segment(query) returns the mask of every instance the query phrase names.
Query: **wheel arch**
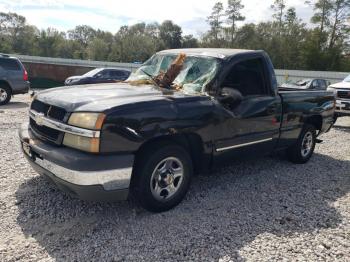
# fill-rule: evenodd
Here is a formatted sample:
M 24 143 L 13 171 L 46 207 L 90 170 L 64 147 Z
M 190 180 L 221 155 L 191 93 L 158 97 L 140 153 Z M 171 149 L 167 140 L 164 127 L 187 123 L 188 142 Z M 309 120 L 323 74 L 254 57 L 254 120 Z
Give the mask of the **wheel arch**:
M 323 120 L 322 116 L 320 115 L 314 115 L 310 116 L 306 118 L 305 117 L 304 124 L 308 124 L 313 125 L 316 129 L 320 131 L 322 130 Z
M 135 170 L 144 152 L 151 147 L 155 147 L 169 144 L 173 144 L 182 146 L 189 154 L 191 158 L 194 167 L 194 171 L 197 171 L 201 169 L 201 163 L 202 157 L 204 153 L 204 147 L 202 138 L 198 134 L 194 133 L 184 133 L 182 134 L 164 135 L 152 138 L 143 143 L 135 153 L 135 158 L 133 170 Z
M 3 85 L 8 86 L 6 87 L 10 88 L 11 92 L 13 91 L 11 85 L 9 84 L 10 83 L 5 80 L 0 80 L 0 86 Z

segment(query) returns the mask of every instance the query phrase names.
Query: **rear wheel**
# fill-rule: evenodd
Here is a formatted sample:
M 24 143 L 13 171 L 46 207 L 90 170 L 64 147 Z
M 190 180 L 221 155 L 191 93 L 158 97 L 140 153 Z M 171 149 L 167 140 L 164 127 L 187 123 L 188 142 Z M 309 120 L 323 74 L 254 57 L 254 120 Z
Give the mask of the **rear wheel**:
M 307 162 L 311 157 L 314 151 L 316 142 L 316 130 L 314 126 L 312 125 L 306 124 L 303 129 L 297 141 L 292 147 L 288 148 L 287 153 L 289 160 L 294 163 L 302 164 Z
M 11 99 L 11 95 L 12 95 L 11 89 L 7 86 L 0 86 L 0 105 L 4 105 L 8 103 Z
M 170 144 L 159 146 L 154 149 L 145 150 L 140 157 L 142 160 L 136 165 L 135 181 L 133 191 L 136 198 L 143 208 L 153 212 L 160 212 L 168 210 L 174 207 L 180 203 L 188 191 L 193 170 L 192 166 L 192 162 L 190 157 L 186 150 L 179 146 Z

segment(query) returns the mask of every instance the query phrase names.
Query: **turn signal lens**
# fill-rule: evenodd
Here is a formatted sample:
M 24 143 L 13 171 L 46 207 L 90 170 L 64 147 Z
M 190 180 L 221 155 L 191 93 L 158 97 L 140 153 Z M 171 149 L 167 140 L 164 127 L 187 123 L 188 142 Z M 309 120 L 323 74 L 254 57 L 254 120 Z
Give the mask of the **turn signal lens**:
M 100 142 L 99 138 L 92 138 L 75 135 L 68 133 L 67 132 L 64 136 L 63 144 L 69 147 L 71 147 L 80 150 L 93 153 L 98 153 L 99 151 L 99 146 Z

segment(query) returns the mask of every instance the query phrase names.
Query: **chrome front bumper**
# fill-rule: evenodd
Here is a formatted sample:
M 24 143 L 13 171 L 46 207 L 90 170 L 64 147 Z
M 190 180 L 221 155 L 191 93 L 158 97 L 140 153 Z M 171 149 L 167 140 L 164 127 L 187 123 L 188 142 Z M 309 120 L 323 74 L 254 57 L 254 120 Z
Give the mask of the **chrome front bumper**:
M 134 159 L 134 155 L 95 155 L 82 152 L 72 149 L 48 144 L 36 139 L 30 130 L 27 123 L 20 127 L 19 134 L 22 151 L 29 162 L 38 173 L 48 177 L 61 189 L 82 199 L 93 200 L 106 200 L 110 201 L 117 200 L 123 200 L 127 198 L 130 184 Z
M 57 177 L 63 180 L 73 184 L 83 186 L 100 185 L 106 190 L 126 189 L 129 188 L 132 170 L 132 167 L 117 169 L 108 170 L 102 171 L 78 171 L 69 169 L 44 159 L 40 159 L 40 158 L 36 156 L 34 160 L 32 156 L 31 157 L 34 163 L 47 170 L 53 174 Z

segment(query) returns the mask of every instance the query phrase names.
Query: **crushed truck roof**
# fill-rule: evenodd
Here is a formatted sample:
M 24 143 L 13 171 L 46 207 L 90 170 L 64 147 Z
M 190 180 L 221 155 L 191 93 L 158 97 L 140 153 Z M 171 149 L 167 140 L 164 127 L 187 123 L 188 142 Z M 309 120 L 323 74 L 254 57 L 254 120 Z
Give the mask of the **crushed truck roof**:
M 184 53 L 187 55 L 197 55 L 213 57 L 219 58 L 223 59 L 229 57 L 239 54 L 244 53 L 250 53 L 261 52 L 259 51 L 243 49 L 234 49 L 214 48 L 189 48 L 187 49 L 174 49 L 164 50 L 157 53 L 160 54 L 168 54 L 170 53 L 175 54 Z

